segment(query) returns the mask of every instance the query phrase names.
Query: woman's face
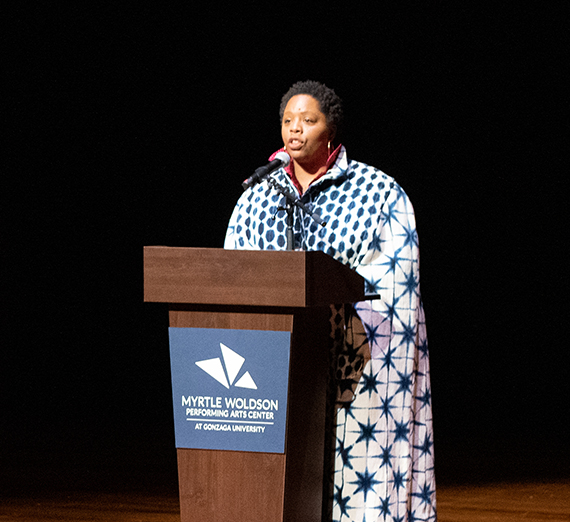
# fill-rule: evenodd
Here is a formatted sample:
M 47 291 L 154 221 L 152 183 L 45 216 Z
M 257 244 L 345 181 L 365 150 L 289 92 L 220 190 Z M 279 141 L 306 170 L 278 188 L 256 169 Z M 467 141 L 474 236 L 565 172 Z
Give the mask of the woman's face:
M 287 104 L 282 118 L 282 137 L 286 150 L 291 157 L 300 164 L 307 163 L 325 163 L 328 158 L 328 144 L 330 137 L 325 114 L 321 112 L 319 102 L 311 96 L 302 94 L 291 98 Z

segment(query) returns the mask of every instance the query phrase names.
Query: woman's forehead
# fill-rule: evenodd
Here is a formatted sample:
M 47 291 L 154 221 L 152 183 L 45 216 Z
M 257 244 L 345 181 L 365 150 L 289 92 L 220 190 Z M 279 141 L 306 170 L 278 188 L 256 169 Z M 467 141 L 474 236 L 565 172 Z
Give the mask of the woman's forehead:
M 285 109 L 285 112 L 318 112 L 322 113 L 319 102 L 313 97 L 309 95 L 305 94 L 300 94 L 292 97 L 288 102 Z

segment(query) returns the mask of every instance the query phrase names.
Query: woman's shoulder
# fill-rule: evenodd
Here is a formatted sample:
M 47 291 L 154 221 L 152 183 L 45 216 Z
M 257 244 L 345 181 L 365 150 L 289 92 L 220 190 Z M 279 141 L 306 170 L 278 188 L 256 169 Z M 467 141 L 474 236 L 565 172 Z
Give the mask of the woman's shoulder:
M 365 183 L 371 188 L 375 186 L 382 188 L 390 188 L 399 187 L 399 186 L 395 179 L 381 170 L 365 163 L 350 159 L 348 162 L 347 177 L 359 186 Z
M 344 187 L 345 191 L 356 190 L 357 193 L 366 194 L 375 201 L 402 200 L 407 200 L 409 199 L 405 191 L 399 183 L 391 176 L 376 167 L 354 160 L 349 160 L 348 164 L 347 175 Z

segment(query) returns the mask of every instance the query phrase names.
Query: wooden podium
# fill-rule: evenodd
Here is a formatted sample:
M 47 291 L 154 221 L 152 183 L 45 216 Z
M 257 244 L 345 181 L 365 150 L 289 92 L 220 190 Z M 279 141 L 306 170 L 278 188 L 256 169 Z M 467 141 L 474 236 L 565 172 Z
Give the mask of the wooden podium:
M 285 453 L 268 453 L 177 448 L 181 515 L 181 522 L 199 521 L 204 522 L 321 522 L 323 515 L 323 500 L 329 479 L 324 480 L 326 399 L 329 362 L 330 303 L 358 302 L 364 299 L 364 279 L 353 271 L 321 252 L 261 251 L 160 247 L 144 247 L 144 301 L 169 303 L 170 327 L 209 328 L 291 332 Z

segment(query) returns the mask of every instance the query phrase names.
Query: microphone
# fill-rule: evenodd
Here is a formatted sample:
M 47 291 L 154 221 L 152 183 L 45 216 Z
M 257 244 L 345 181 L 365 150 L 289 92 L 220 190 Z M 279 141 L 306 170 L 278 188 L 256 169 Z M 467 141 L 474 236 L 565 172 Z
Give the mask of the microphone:
M 254 174 L 243 182 L 242 185 L 243 189 L 245 190 L 255 185 L 268 175 L 282 166 L 285 167 L 289 165 L 290 161 L 290 156 L 286 152 L 282 151 L 276 154 L 275 159 L 270 162 L 266 165 L 259 168 L 255 170 Z

